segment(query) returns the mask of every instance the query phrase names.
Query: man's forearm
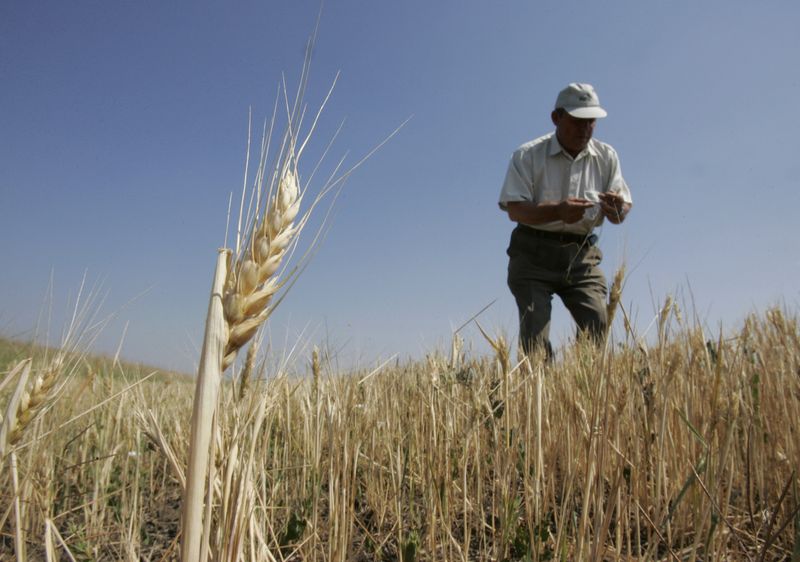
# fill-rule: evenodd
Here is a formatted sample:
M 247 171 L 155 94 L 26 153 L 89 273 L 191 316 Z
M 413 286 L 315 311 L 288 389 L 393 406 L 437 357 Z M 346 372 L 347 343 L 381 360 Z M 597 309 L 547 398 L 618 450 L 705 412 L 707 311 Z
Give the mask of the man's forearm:
M 507 210 L 510 220 L 531 225 L 542 224 L 555 221 L 560 220 L 558 209 L 558 202 L 546 202 L 536 203 L 535 202 L 511 202 L 507 203 Z
M 568 224 L 574 223 L 582 219 L 586 209 L 590 208 L 595 204 L 590 201 L 573 197 L 560 201 L 548 201 L 537 203 L 523 201 L 507 203 L 507 210 L 509 217 L 512 221 L 535 225 L 556 221 L 562 221 Z

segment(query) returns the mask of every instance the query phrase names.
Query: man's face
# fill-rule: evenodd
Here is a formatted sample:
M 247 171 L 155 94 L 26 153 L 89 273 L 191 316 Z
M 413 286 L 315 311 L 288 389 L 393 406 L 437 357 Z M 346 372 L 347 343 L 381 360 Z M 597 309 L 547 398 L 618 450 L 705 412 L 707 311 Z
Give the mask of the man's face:
M 574 117 L 563 111 L 555 111 L 551 114 L 551 118 L 556 128 L 557 139 L 563 148 L 574 157 L 578 155 L 588 144 L 592 137 L 596 121 L 595 119 L 580 119 Z

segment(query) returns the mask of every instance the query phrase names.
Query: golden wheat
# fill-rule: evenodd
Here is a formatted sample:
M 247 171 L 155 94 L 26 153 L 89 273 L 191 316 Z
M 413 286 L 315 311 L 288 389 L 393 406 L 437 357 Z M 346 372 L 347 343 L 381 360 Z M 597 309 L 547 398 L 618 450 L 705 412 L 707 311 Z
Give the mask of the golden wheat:
M 790 560 L 798 537 L 793 517 L 800 502 L 792 469 L 800 463 L 800 377 L 800 334 L 795 317 L 776 310 L 748 319 L 740 331 L 723 338 L 695 329 L 670 330 L 674 317 L 666 319 L 667 341 L 654 341 L 647 355 L 634 345 L 602 350 L 583 341 L 568 345 L 546 369 L 523 369 L 508 361 L 508 346 L 498 344 L 493 357 L 476 357 L 451 349 L 431 353 L 425 362 L 384 365 L 375 372 L 334 373 L 324 349 L 297 365 L 301 375 L 251 379 L 243 400 L 236 385 L 223 378 L 209 480 L 211 518 L 204 522 L 214 559 L 275 560 L 418 560 L 674 560 L 671 551 L 681 560 Z M 15 488 L 9 468 L 0 474 L 0 559 L 13 559 L 17 531 L 14 512 L 18 503 L 30 560 L 45 560 L 47 536 L 62 558 L 67 546 L 77 559 L 174 559 L 191 402 L 186 381 L 151 377 L 135 388 L 145 419 L 133 424 L 132 400 L 117 391 L 130 384 L 95 367 L 95 381 L 87 386 L 82 374 L 69 382 L 61 399 L 26 432 L 37 436 L 17 451 L 18 481 Z M 89 413 L 68 425 L 76 411 Z
M 301 229 L 295 222 L 302 199 L 294 157 L 289 157 L 281 174 L 277 189 L 270 201 L 263 219 L 254 229 L 248 250 L 236 263 L 229 266 L 223 301 L 226 321 L 228 325 L 228 337 L 222 369 L 226 370 L 235 360 L 239 349 L 249 341 L 269 316 L 269 303 L 282 284 L 275 276 L 289 247 Z
M 32 367 L 32 359 L 26 359 L 18 363 L 8 376 L 12 376 L 18 372 L 22 372 L 15 391 L 8 403 L 6 415 L 0 427 L 0 460 L 4 457 L 6 452 L 21 440 L 24 431 L 43 410 L 46 405 L 53 399 L 55 386 L 62 366 L 63 357 L 59 355 L 43 372 L 35 375 L 32 385 L 28 386 L 28 380 Z
M 607 322 L 609 333 L 621 298 L 623 284 L 626 271 L 626 265 L 623 263 L 616 271 L 609 293 L 609 296 L 607 306 Z

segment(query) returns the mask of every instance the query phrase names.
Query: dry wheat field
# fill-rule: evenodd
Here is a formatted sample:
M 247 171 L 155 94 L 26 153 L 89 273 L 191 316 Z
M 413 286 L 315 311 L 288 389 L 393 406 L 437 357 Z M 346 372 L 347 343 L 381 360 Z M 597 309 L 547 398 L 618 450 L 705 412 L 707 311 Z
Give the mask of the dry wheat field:
M 310 53 L 294 99 L 284 87 L 252 163 L 248 147 L 242 198 L 228 207 L 230 237 L 217 257 L 198 372 L 193 376 L 166 373 L 87 355 L 95 328 L 90 307 L 76 310 L 61 348 L 46 348 L 2 340 L 0 352 L 0 559 L 17 561 L 94 560 L 273 561 L 623 561 L 800 560 L 800 333 L 796 312 L 777 307 L 749 317 L 736 333 L 708 333 L 698 321 L 687 321 L 669 297 L 654 319 L 655 334 L 644 339 L 620 305 L 624 269 L 614 277 L 608 308 L 624 329 L 601 345 L 582 340 L 567 345 L 551 363 L 538 356 L 522 357 L 502 338 L 482 331 L 494 353 L 475 356 L 456 335 L 450 349 L 416 362 L 381 364 L 370 370 L 339 372 L 326 350 L 313 350 L 291 364 L 258 352 L 261 330 L 309 259 L 326 226 L 310 227 L 309 217 L 328 193 L 331 197 L 363 159 L 347 171 L 337 162 L 319 189 L 311 188 L 318 164 L 304 170 L 301 162 L 327 97 L 314 112 L 303 103 Z M 304 249 L 297 244 L 305 227 L 318 229 Z
M 720 339 L 683 323 L 670 306 L 658 321 L 659 341 L 646 345 L 633 339 L 599 348 L 582 341 L 568 346 L 557 361 L 545 365 L 536 357 L 519 361 L 501 338 L 492 338 L 495 355 L 470 357 L 455 338 L 452 349 L 421 361 L 350 373 L 333 372 L 323 352 L 312 352 L 303 367 L 282 370 L 256 361 L 222 381 L 214 419 L 199 542 L 202 557 L 213 560 L 799 560 L 800 524 L 797 468 L 800 464 L 800 337 L 796 316 L 778 308 L 750 317 L 736 335 Z M 4 560 L 178 560 L 181 556 L 181 518 L 187 477 L 194 383 L 192 377 L 151 371 L 66 350 L 46 350 L 4 341 L 2 348 L 2 465 L 0 469 L 0 557 Z

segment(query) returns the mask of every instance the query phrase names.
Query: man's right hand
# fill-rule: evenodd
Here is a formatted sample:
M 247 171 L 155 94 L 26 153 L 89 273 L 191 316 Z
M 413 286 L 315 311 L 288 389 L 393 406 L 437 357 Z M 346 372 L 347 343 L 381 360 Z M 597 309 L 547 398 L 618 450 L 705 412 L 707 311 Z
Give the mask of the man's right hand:
M 557 205 L 556 209 L 559 219 L 565 223 L 570 224 L 580 221 L 583 217 L 585 211 L 596 204 L 585 199 L 571 197 L 561 201 Z

